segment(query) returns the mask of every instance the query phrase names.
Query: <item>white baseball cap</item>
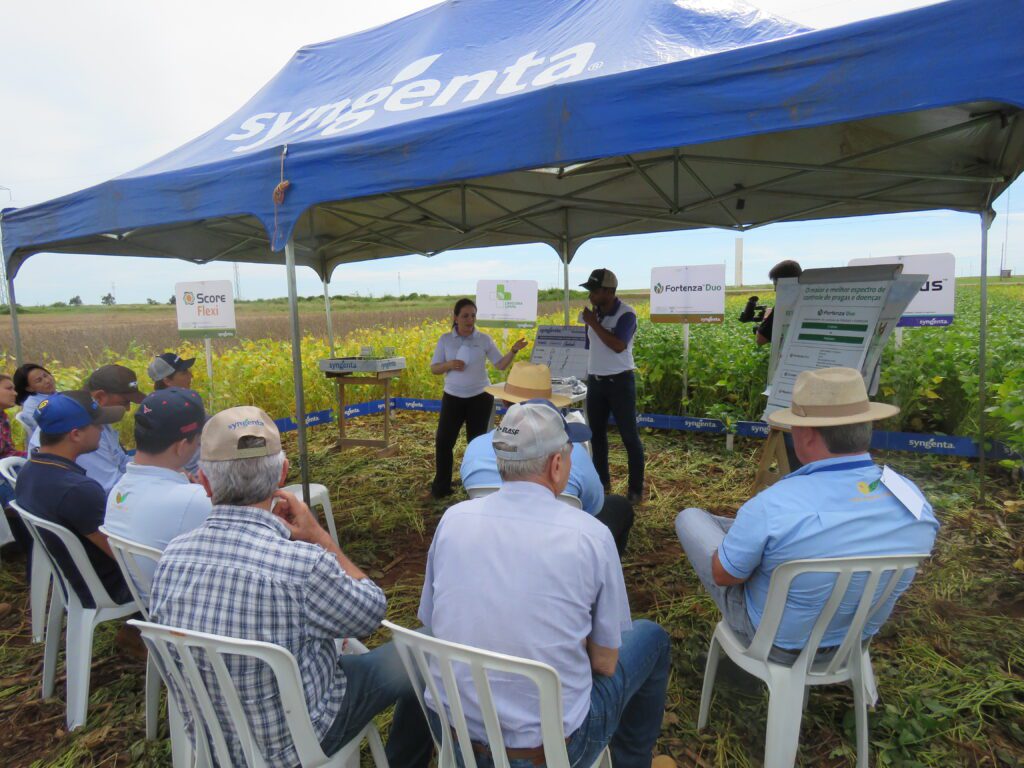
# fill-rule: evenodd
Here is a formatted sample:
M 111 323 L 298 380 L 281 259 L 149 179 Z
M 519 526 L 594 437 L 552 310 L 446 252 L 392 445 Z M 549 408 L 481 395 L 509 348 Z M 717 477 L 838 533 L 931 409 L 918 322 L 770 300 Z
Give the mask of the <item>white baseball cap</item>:
M 585 442 L 591 438 L 591 429 L 584 424 L 566 422 L 560 411 L 549 400 L 533 399 L 510 407 L 491 438 L 495 454 L 498 458 L 515 461 L 523 461 L 547 457 L 559 451 L 568 443 Z

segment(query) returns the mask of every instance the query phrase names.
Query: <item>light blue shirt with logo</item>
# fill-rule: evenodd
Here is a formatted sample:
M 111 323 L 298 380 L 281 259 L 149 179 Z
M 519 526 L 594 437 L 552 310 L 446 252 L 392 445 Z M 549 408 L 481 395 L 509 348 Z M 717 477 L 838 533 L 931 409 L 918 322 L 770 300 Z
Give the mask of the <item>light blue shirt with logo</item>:
M 89 453 L 81 454 L 75 462 L 86 471 L 87 476 L 94 480 L 102 486 L 105 493 L 109 494 L 112 488 L 124 474 L 130 459 L 120 444 L 118 433 L 111 425 L 103 425 L 101 432 L 101 437 L 98 449 Z M 36 428 L 28 443 L 28 455 L 34 453 L 40 446 L 40 431 Z
M 601 511 L 604 503 L 604 489 L 590 456 L 582 444 L 576 443 L 572 447 L 570 474 L 565 493 L 580 499 L 584 510 L 589 514 L 596 515 Z M 460 474 L 464 488 L 493 487 L 502 485 L 502 480 L 497 468 L 497 459 L 494 453 L 492 439 L 493 431 L 473 439 L 467 446 L 460 469 Z
M 462 336 L 454 329 L 440 337 L 431 360 L 431 365 L 458 359 L 465 363 L 465 368 L 461 371 L 451 370 L 445 373 L 444 392 L 457 397 L 468 398 L 480 395 L 490 383 L 486 368 L 486 360 L 496 365 L 503 357 L 491 337 L 477 330 L 468 336 Z
M 881 468 L 866 454 L 834 458 L 808 463 L 742 505 L 717 552 L 722 566 L 734 577 L 747 580 L 744 585 L 746 609 L 753 626 L 758 627 L 764 608 L 773 569 L 786 562 L 801 559 L 929 553 L 940 525 L 926 500 L 919 520 L 880 482 Z M 806 574 L 793 582 L 775 645 L 789 649 L 803 648 L 814 624 L 830 593 L 836 577 L 824 574 Z M 837 615 L 821 642 L 824 647 L 840 644 L 863 589 L 864 577 L 858 577 L 851 583 Z M 889 615 L 896 600 L 913 580 L 914 572 L 908 570 L 887 601 L 865 627 L 865 638 L 875 634 Z M 923 500 L 923 495 L 911 481 L 905 480 Z M 878 590 L 879 595 L 887 581 L 883 578 Z
M 212 509 L 212 502 L 201 485 L 191 483 L 184 474 L 166 468 L 131 463 L 127 465 L 126 472 L 108 494 L 104 525 L 110 532 L 131 540 L 163 551 L 173 538 L 196 528 L 205 521 Z M 148 576 L 152 577 L 152 568 L 147 567 Z

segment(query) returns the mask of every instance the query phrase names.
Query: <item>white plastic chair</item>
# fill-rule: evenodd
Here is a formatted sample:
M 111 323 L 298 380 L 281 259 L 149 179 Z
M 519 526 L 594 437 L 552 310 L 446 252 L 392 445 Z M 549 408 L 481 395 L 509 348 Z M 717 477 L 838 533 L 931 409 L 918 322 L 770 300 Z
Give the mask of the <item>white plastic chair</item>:
M 138 610 L 135 601 L 119 604 L 112 599 L 96 573 L 82 544 L 74 533 L 63 526 L 37 517 L 12 502 L 37 545 L 36 551 L 42 550 L 49 561 L 58 586 L 50 602 L 45 637 L 42 691 L 43 699 L 54 694 L 57 655 L 60 638 L 61 621 L 65 610 L 68 616 L 66 635 L 66 673 L 67 685 L 66 722 L 69 731 L 86 724 L 91 670 L 93 635 L 96 626 L 103 622 L 133 615 Z M 46 532 L 57 538 L 65 548 L 91 596 L 94 608 L 85 608 L 41 533 Z
M 15 419 L 23 428 L 25 432 L 26 445 L 29 439 L 35 430 L 37 426 L 33 418 L 22 411 L 18 411 L 15 415 Z
M 214 704 L 215 697 L 221 699 L 229 714 L 234 737 L 240 745 L 247 765 L 253 768 L 263 768 L 266 764 L 242 705 L 237 689 L 225 663 L 224 656 L 247 656 L 260 660 L 273 672 L 289 731 L 302 768 L 325 768 L 359 766 L 359 750 L 363 739 L 367 740 L 377 768 L 389 768 L 378 730 L 372 721 L 357 736 L 332 755 L 326 755 L 321 748 L 310 718 L 303 692 L 302 680 L 295 658 L 286 648 L 270 643 L 235 639 L 133 620 L 129 624 L 139 628 L 152 656 L 157 657 L 159 670 L 169 691 L 175 691 L 188 708 L 196 733 L 194 744 L 198 766 L 212 765 L 214 755 L 221 766 L 233 765 L 231 753 Z M 216 680 L 216 688 L 211 690 L 210 683 L 200 671 L 195 652 L 197 648 L 201 651 Z
M 456 768 L 456 749 L 461 753 L 465 768 L 476 768 L 476 759 L 453 666 L 457 663 L 469 666 L 495 766 L 509 766 L 508 758 L 487 672 L 491 671 L 504 675 L 512 674 L 529 679 L 538 689 L 539 712 L 545 763 L 548 768 L 570 768 L 564 732 L 561 684 L 557 671 L 547 664 L 445 641 L 384 621 L 383 625 L 391 631 L 396 647 L 424 713 L 429 713 L 424 693 L 428 689 L 434 702 L 446 701 L 449 706 L 438 706 L 436 714 L 440 721 L 441 743 L 437 744 L 437 734 L 432 734 L 438 750 L 438 768 Z M 610 752 L 606 747 L 594 765 L 603 768 L 612 768 Z M 435 674 L 440 675 L 445 694 L 442 698 Z
M 724 651 L 735 664 L 766 683 L 770 690 L 764 768 L 791 768 L 796 760 L 802 716 L 810 686 L 848 682 L 853 689 L 857 736 L 857 767 L 868 767 L 868 733 L 867 704 L 878 701 L 867 641 L 861 641 L 865 625 L 885 604 L 907 570 L 917 566 L 928 554 L 897 555 L 790 561 L 776 568 L 772 573 L 767 600 L 756 633 L 748 647 L 723 620 L 715 628 L 709 648 L 699 711 L 698 731 L 706 726 L 720 651 Z M 792 582 L 802 574 L 834 574 L 836 579 L 830 595 L 813 627 L 807 643 L 791 667 L 771 661 L 769 657 L 781 621 Z M 837 612 L 853 578 L 863 574 L 863 589 L 843 640 L 831 657 L 814 660 L 822 639 Z M 876 599 L 874 595 L 888 572 L 888 580 Z
M 15 488 L 17 473 L 21 466 L 26 462 L 25 458 L 14 456 L 0 459 L 0 478 L 7 482 L 12 490 Z M 6 515 L 0 512 L 0 547 L 15 540 L 7 519 Z
M 325 485 L 311 483 L 309 487 L 310 493 L 310 507 L 314 508 L 318 506 L 322 507 L 327 528 L 336 544 L 340 545 L 328 491 Z M 295 495 L 300 499 L 303 499 L 302 484 L 292 484 L 281 489 Z
M 149 600 L 152 589 L 152 573 L 162 554 L 161 550 L 125 538 L 113 533 L 101 526 L 99 530 L 106 536 L 117 563 L 140 612 L 145 619 L 149 620 Z M 156 740 L 157 734 L 161 678 L 154 657 L 150 655 L 147 662 L 145 686 L 146 716 L 146 740 Z M 172 750 L 176 766 L 189 764 L 185 757 L 191 750 L 186 737 L 183 744 L 175 741 L 176 734 L 183 733 L 180 727 L 174 727 L 174 719 L 179 716 L 173 698 L 169 696 L 168 701 Z
M 465 488 L 470 499 L 482 498 L 499 490 L 501 486 L 479 486 L 471 488 Z M 580 498 L 568 493 L 563 493 L 558 496 L 558 500 L 563 502 L 577 509 L 583 509 L 582 502 Z

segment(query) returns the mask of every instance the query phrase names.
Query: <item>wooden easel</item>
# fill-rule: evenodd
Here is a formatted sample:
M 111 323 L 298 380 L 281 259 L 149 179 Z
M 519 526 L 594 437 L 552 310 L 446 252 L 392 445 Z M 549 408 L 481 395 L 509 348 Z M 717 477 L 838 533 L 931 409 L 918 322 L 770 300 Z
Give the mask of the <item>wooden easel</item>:
M 376 448 L 378 457 L 395 456 L 398 452 L 398 443 L 391 441 L 390 428 L 391 424 L 390 381 L 400 375 L 401 370 L 392 370 L 359 375 L 350 373 L 340 374 L 327 372 L 325 375 L 337 382 L 338 400 L 338 439 L 336 445 L 341 450 L 351 447 L 361 447 Z M 347 384 L 382 386 L 384 399 L 384 434 L 382 439 L 350 438 L 346 436 L 346 395 L 345 388 Z
M 785 431 L 772 426 L 769 435 L 762 448 L 755 478 L 751 491 L 751 495 L 755 495 L 775 482 L 790 472 L 790 467 L 785 444 Z M 771 467 L 773 463 L 777 463 L 777 470 L 773 471 Z

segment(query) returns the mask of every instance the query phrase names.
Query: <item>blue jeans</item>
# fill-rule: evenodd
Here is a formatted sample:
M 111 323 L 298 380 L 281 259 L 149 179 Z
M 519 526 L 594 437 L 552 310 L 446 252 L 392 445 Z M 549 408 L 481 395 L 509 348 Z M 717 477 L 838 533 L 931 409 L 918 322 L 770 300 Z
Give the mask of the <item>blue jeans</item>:
M 339 662 L 347 678 L 347 689 L 338 714 L 321 741 L 321 747 L 329 756 L 353 738 L 379 713 L 395 703 L 395 712 L 385 750 L 391 768 L 426 768 L 434 748 L 426 722 L 411 684 L 393 643 L 388 643 L 365 654 L 340 656 Z
M 610 677 L 594 675 L 592 685 L 590 709 L 582 724 L 567 740 L 566 748 L 572 768 L 591 768 L 606 747 L 610 746 L 614 768 L 650 768 L 654 746 L 661 729 L 670 661 L 670 640 L 668 634 L 656 623 L 646 620 L 635 620 L 632 630 L 623 632 L 618 661 L 614 675 Z M 510 768 L 539 768 L 532 760 L 510 760 Z M 494 763 L 490 756 L 477 754 L 476 759 L 478 768 L 493 768 Z M 436 734 L 440 732 L 440 722 L 435 713 L 430 711 L 430 723 Z M 462 768 L 461 752 L 455 749 L 457 764 Z
M 627 371 L 611 376 L 601 376 L 589 375 L 587 383 L 588 389 L 586 402 L 587 418 L 592 431 L 592 449 L 594 466 L 602 483 L 607 490 L 610 485 L 607 430 L 609 415 L 613 415 L 627 453 L 628 463 L 628 491 L 638 494 L 643 493 L 645 461 L 644 452 L 636 421 L 636 388 L 634 371 Z

